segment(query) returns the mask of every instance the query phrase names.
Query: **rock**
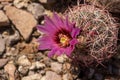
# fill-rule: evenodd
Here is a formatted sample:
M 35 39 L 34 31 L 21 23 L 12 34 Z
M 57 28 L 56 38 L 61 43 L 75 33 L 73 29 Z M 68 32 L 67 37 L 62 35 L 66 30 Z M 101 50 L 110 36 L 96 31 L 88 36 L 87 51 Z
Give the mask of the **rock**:
M 3 11 L 1 9 L 0 12 L 0 28 L 1 26 L 5 26 L 9 25 L 9 21 L 7 17 Z
M 28 76 L 22 78 L 21 80 L 41 80 L 41 77 L 43 77 L 39 74 L 36 74 Z
M 10 2 L 14 0 L 12 0 L 0 0 L 0 2 Z
M 66 55 L 61 55 L 57 57 L 58 62 L 63 63 L 66 61 L 67 57 Z
M 31 63 L 25 55 L 23 55 L 19 57 L 17 61 L 18 65 L 23 66 L 31 66 Z
M 62 80 L 61 76 L 56 73 L 51 71 L 47 71 L 46 74 L 46 80 Z
M 45 75 L 46 71 L 44 70 L 42 70 L 39 72 L 41 75 Z
M 33 53 L 37 53 L 38 51 L 38 46 L 39 42 L 38 44 L 37 40 L 33 41 L 32 40 L 29 44 L 25 42 L 20 43 L 19 42 L 17 46 L 20 48 L 22 48 L 22 51 L 19 53 L 24 54 L 28 54 L 28 57 L 31 58 L 34 56 Z M 40 57 L 39 55 L 38 57 Z
M 63 63 L 64 63 L 65 60 L 64 60 L 63 56 L 58 56 L 57 58 L 58 62 Z
M 8 61 L 8 59 L 0 59 L 0 68 L 4 67 L 4 66 Z
M 4 7 L 2 6 L 4 5 L 0 4 L 0 10 Z
M 6 45 L 9 46 L 15 43 L 19 40 L 20 40 L 20 36 L 18 31 L 14 31 L 16 32 L 12 35 L 8 36 L 5 37 Z
M 6 78 L 6 75 L 4 69 L 0 69 L 0 79 L 2 80 L 6 80 L 4 79 L 8 80 Z
M 26 75 L 28 72 L 28 70 L 29 68 L 21 66 L 20 67 L 19 65 L 18 70 L 22 75 Z
M 10 56 L 14 56 L 18 55 L 19 51 L 18 48 L 12 47 L 6 47 L 6 53 L 4 55 L 5 57 Z
M 14 0 L 14 3 L 13 1 L 14 6 L 16 6 L 18 8 L 27 7 L 28 6 L 28 2 L 30 2 L 30 0 Z
M 4 8 L 6 12 L 6 14 L 15 26 L 19 31 L 25 40 L 28 40 L 30 35 L 31 35 L 33 28 L 37 25 L 37 21 L 34 19 L 33 15 L 23 10 L 18 9 L 12 6 L 7 6 Z
M 42 80 L 46 80 L 46 77 L 44 76 L 40 79 Z
M 31 3 L 33 4 L 28 5 L 27 10 L 33 14 L 36 19 L 38 19 L 43 16 L 45 11 L 44 7 L 40 4 L 36 3 Z
M 1 56 L 4 51 L 5 49 L 5 41 L 0 34 L 0 54 Z
M 66 72 L 67 72 L 68 69 L 69 71 L 72 65 L 69 63 L 64 63 L 63 66 L 63 71 Z
M 31 67 L 29 68 L 32 70 L 37 69 L 41 69 L 45 68 L 45 64 L 43 63 L 41 63 L 37 61 L 35 62 L 33 62 Z
M 28 75 L 34 75 L 35 74 L 34 70 L 32 71 L 31 69 L 28 73 Z
M 12 63 L 7 63 L 9 64 L 5 65 L 4 69 L 9 75 L 9 80 L 15 80 L 15 74 L 14 76 L 16 68 L 14 64 Z
M 72 75 L 69 73 L 67 73 L 63 75 L 63 80 L 73 80 Z
M 11 5 L 11 3 L 9 3 L 13 1 L 2 1 L 1 3 L 3 6 L 4 7 L 6 5 Z
M 56 72 L 59 73 L 62 71 L 62 64 L 56 62 L 52 62 L 51 65 L 51 69 Z
M 56 2 L 56 0 L 39 0 L 39 2 L 46 4 L 52 4 Z
M 44 56 L 42 60 L 40 61 L 44 62 L 44 64 L 48 67 L 50 67 L 51 63 L 50 65 L 50 58 L 49 58 L 45 56 Z

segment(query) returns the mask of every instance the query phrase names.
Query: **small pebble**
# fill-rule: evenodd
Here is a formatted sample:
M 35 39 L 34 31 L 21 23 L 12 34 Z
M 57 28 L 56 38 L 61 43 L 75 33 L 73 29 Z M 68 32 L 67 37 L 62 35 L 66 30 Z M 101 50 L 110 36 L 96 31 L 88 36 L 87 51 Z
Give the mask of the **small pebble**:
M 28 60 L 27 56 L 23 55 L 19 57 L 17 63 L 19 64 L 17 65 L 26 66 L 31 66 L 31 62 Z
M 57 62 L 52 62 L 51 65 L 51 69 L 56 72 L 58 73 L 62 72 L 62 64 L 61 64 Z
M 12 63 L 7 63 L 9 64 L 5 65 L 4 69 L 9 75 L 9 80 L 15 80 L 15 74 L 14 76 L 16 68 L 14 64 Z
M 35 74 L 27 76 L 26 76 L 21 79 L 22 80 L 41 80 L 41 77 L 43 77 L 39 74 Z
M 8 61 L 8 59 L 0 59 L 0 68 L 4 67 L 4 66 Z
M 62 80 L 61 76 L 56 73 L 51 71 L 47 71 L 46 74 L 46 80 Z

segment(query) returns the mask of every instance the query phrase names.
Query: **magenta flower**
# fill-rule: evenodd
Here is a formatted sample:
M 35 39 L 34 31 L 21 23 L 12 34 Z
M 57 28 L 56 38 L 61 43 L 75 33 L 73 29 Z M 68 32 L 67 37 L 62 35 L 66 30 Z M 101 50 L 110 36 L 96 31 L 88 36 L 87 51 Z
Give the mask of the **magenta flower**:
M 50 18 L 46 16 L 45 17 L 45 24 L 43 25 L 39 25 L 37 26 L 38 30 L 39 30 L 45 34 L 40 38 L 39 39 L 38 41 L 40 42 L 39 49 L 39 50 L 43 50 L 47 49 L 51 50 L 48 55 L 50 57 L 54 55 L 54 54 L 59 55 L 63 54 L 63 53 L 67 55 L 68 56 L 70 56 L 71 52 L 74 50 L 75 46 L 76 43 L 78 42 L 76 38 L 80 31 L 80 29 L 76 28 L 75 29 L 75 24 L 71 23 L 68 21 L 68 17 L 65 18 L 67 19 L 63 19 L 59 17 L 55 12 L 52 18 Z

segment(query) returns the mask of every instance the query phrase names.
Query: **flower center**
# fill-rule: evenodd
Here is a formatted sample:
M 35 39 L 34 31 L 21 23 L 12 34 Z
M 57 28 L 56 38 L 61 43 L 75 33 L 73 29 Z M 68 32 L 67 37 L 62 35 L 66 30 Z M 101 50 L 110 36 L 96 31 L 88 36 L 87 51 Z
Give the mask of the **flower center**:
M 65 47 L 69 45 L 70 38 L 66 35 L 62 34 L 57 35 L 59 36 L 60 44 L 60 46 Z

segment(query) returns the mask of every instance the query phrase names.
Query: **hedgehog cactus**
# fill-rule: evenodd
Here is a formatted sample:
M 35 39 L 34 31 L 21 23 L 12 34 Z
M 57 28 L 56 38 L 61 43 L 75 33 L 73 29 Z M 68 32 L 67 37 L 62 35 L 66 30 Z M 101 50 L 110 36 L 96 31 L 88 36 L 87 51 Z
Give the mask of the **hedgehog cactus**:
M 72 7 L 74 8 L 69 8 L 69 10 L 66 10 L 65 15 L 68 15 L 69 20 L 77 23 L 75 24 L 80 27 L 78 28 L 81 28 L 81 32 L 78 37 L 79 42 L 76 46 L 76 51 L 75 49 L 73 55 L 72 53 L 72 58 L 76 60 L 77 60 L 78 63 L 83 65 L 85 66 L 89 66 L 93 64 L 98 64 L 96 63 L 102 64 L 100 63 L 108 59 L 113 56 L 116 52 L 117 42 L 117 34 L 118 30 L 114 20 L 107 11 L 98 7 L 96 7 L 93 5 L 79 5 L 77 6 Z

